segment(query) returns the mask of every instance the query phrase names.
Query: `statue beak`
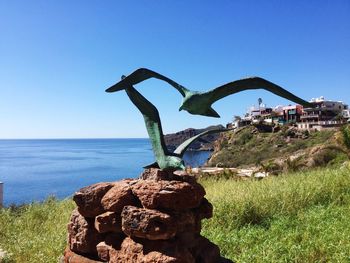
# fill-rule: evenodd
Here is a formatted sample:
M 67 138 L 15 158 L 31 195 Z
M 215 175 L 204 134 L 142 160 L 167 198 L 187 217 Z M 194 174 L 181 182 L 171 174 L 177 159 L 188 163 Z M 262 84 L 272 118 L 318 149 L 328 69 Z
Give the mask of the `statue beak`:
M 182 111 L 183 110 L 183 106 L 182 105 L 179 109 L 179 111 Z
M 186 168 L 186 166 L 182 163 L 180 167 L 181 170 L 185 170 Z

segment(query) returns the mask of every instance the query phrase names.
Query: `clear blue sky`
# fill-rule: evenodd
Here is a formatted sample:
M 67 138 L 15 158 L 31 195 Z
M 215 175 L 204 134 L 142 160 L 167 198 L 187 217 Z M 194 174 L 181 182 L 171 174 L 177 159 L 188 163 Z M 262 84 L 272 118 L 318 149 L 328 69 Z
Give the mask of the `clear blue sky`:
M 28 1 L 0 0 L 0 138 L 85 138 L 108 137 L 147 137 L 142 117 L 123 92 L 108 94 L 103 90 L 119 80 L 122 74 L 128 74 L 139 67 L 147 67 L 170 77 L 190 89 L 203 91 L 246 76 L 260 76 L 278 84 L 306 99 L 321 96 L 350 103 L 350 4 L 349 0 L 339 1 L 198 1 L 149 1 Z M 288 104 L 288 101 L 263 91 L 249 91 L 228 97 L 216 103 L 214 107 L 222 117 L 218 119 L 190 115 L 186 112 L 177 112 L 182 99 L 176 90 L 159 81 L 150 80 L 135 87 L 159 108 L 165 132 L 172 132 L 189 127 L 203 127 L 230 121 L 233 115 L 240 115 L 261 96 L 267 105 Z

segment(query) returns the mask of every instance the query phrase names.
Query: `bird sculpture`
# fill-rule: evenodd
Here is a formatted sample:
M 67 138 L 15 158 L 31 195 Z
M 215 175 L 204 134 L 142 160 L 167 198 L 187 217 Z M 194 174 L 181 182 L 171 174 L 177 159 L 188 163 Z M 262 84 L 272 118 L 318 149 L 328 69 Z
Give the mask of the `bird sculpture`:
M 185 165 L 182 158 L 185 152 L 190 145 L 192 143 L 196 140 L 205 135 L 220 132 L 227 131 L 230 129 L 214 129 L 205 131 L 189 139 L 184 142 L 172 153 L 169 152 L 164 141 L 164 136 L 163 134 L 161 122 L 157 108 L 136 90 L 132 85 L 128 85 L 125 89 L 128 96 L 133 103 L 143 115 L 147 131 L 149 135 L 154 153 L 156 158 L 156 162 L 150 165 L 146 166 L 146 168 L 153 167 L 158 167 L 164 170 L 185 170 Z
M 179 110 L 185 110 L 192 114 L 213 117 L 221 117 L 212 107 L 212 104 L 225 97 L 245 90 L 264 89 L 289 100 L 307 107 L 312 107 L 312 104 L 298 97 L 279 86 L 271 82 L 259 77 L 254 77 L 246 78 L 227 83 L 212 90 L 205 92 L 192 91 L 186 88 L 172 80 L 154 71 L 144 68 L 140 68 L 135 71 L 126 77 L 123 77 L 121 81 L 107 89 L 106 92 L 113 92 L 125 89 L 131 85 L 135 85 L 145 80 L 152 78 L 163 80 L 178 90 L 182 96 L 183 100 Z

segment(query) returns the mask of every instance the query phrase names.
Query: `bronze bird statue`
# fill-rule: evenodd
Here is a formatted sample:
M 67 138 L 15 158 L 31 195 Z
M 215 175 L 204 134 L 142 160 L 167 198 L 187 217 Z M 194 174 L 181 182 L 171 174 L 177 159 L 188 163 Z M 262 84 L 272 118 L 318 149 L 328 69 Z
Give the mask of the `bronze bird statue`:
M 271 82 L 259 77 L 253 77 L 242 79 L 227 83 L 212 90 L 205 92 L 192 91 L 186 88 L 172 80 L 154 71 L 144 68 L 140 68 L 127 76 L 123 77 L 121 81 L 107 89 L 106 92 L 113 92 L 125 89 L 131 85 L 134 85 L 151 78 L 156 78 L 166 82 L 178 90 L 182 96 L 183 100 L 179 110 L 185 110 L 192 114 L 214 117 L 221 117 L 212 107 L 212 104 L 221 99 L 229 95 L 237 93 L 245 90 L 264 89 L 289 100 L 307 107 L 312 107 L 312 104 L 298 97 L 279 86 Z
M 184 142 L 172 153 L 169 152 L 164 141 L 164 136 L 163 134 L 161 122 L 157 108 L 137 91 L 131 84 L 125 88 L 125 90 L 130 99 L 143 115 L 147 131 L 151 140 L 152 148 L 156 158 L 156 162 L 145 167 L 158 167 L 164 170 L 184 170 L 185 166 L 182 158 L 185 152 L 191 143 L 203 136 L 208 134 L 226 131 L 230 129 L 216 129 L 208 130 L 197 135 L 189 139 Z

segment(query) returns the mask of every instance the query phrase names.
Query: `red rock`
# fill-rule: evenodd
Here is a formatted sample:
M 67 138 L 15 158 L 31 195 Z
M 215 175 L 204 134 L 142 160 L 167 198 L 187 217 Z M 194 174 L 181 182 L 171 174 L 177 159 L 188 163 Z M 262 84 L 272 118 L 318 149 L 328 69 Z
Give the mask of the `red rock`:
M 222 262 L 222 259 L 220 255 L 220 251 L 218 246 L 211 242 L 207 239 L 201 236 L 197 239 L 196 246 L 192 249 L 192 254 L 194 257 L 196 261 L 194 262 L 209 263 L 218 263 Z
M 205 218 L 208 219 L 212 218 L 213 214 L 213 207 L 211 203 L 205 198 L 203 198 L 201 203 L 199 207 L 194 209 L 193 211 L 197 214 L 198 219 L 200 219 L 200 220 Z
M 140 179 L 145 180 L 152 180 L 156 181 L 163 180 L 173 180 L 173 173 L 172 171 L 168 171 L 162 170 L 158 168 L 148 168 L 144 170 L 140 176 Z
M 110 259 L 110 254 L 112 250 L 112 253 L 117 251 L 120 250 L 122 241 L 124 240 L 125 236 L 126 235 L 122 234 L 111 233 L 106 236 L 105 241 L 101 242 L 97 245 L 97 252 L 100 259 L 104 261 L 109 261 Z
M 110 263 L 115 263 L 119 262 L 128 263 L 190 263 L 195 263 L 194 259 L 187 249 L 180 246 L 174 241 L 150 241 L 138 240 L 137 242 L 127 237 L 123 242 L 121 246 L 121 250 L 115 251 L 110 254 Z
M 132 237 L 136 237 L 143 238 L 151 240 L 164 240 L 169 239 L 175 236 L 176 232 L 176 222 L 172 219 L 170 215 L 160 212 L 160 211 L 143 208 L 139 208 L 132 206 L 124 206 L 121 216 L 122 218 L 122 229 L 125 234 Z
M 199 221 L 201 221 L 197 219 L 196 214 L 191 211 L 185 211 L 181 212 L 176 212 L 171 215 L 175 218 L 177 225 L 177 232 L 191 232 L 200 233 L 200 227 L 198 230 Z
M 183 245 L 184 246 L 189 248 L 193 247 L 201 231 L 201 222 L 199 218 L 198 220 L 198 216 L 192 211 L 191 210 L 187 211 L 174 213 L 171 215 L 174 216 L 177 223 L 177 232 L 176 237 L 177 241 Z
M 193 176 L 184 171 L 180 171 L 162 170 L 158 168 L 146 168 L 140 176 L 140 179 L 158 181 L 165 180 L 169 181 L 174 180 L 178 181 L 195 182 L 196 180 L 197 179 Z
M 130 187 L 130 180 L 125 180 L 115 183 L 115 184 L 104 196 L 101 201 L 103 208 L 107 211 L 111 211 L 119 213 L 121 213 L 122 210 L 124 206 L 131 205 L 137 205 L 138 201 L 133 194 Z
M 174 176 L 174 180 L 185 181 L 190 183 L 194 183 L 198 181 L 197 180 L 195 176 L 187 173 L 186 171 L 176 170 L 178 171 L 174 171 L 174 173 L 173 173 L 175 177 Z
M 98 183 L 83 188 L 74 194 L 73 199 L 77 205 L 80 213 L 82 215 L 85 217 L 94 217 L 104 212 L 104 210 L 101 204 L 101 200 L 103 196 L 107 193 L 107 191 L 113 187 L 113 183 Z
M 175 181 L 160 181 L 140 180 L 131 186 L 133 192 L 138 198 L 142 204 L 145 208 L 154 209 L 171 209 L 177 211 L 198 207 L 200 204 L 205 194 L 205 190 L 200 184 L 196 183 L 191 184 L 187 182 Z
M 68 241 L 71 250 L 75 252 L 88 254 L 92 255 L 96 255 L 96 245 L 103 239 L 103 235 L 99 234 L 94 227 L 93 222 L 85 218 L 79 213 L 76 208 L 72 213 L 70 221 L 68 225 Z
M 234 263 L 232 260 L 222 257 L 221 256 L 220 263 Z
M 97 216 L 95 219 L 95 221 L 94 225 L 97 231 L 100 233 L 114 232 L 118 233 L 122 232 L 121 223 L 121 219 L 120 214 L 119 214 L 115 212 L 106 212 Z
M 109 251 L 112 249 L 110 245 L 107 245 L 104 241 L 99 243 L 98 243 L 96 247 L 98 256 L 100 259 L 106 262 L 108 262 L 110 258 L 109 255 Z
M 72 251 L 67 247 L 64 252 L 64 263 L 104 263 L 101 261 L 97 261 L 93 259 L 88 258 L 75 253 Z

